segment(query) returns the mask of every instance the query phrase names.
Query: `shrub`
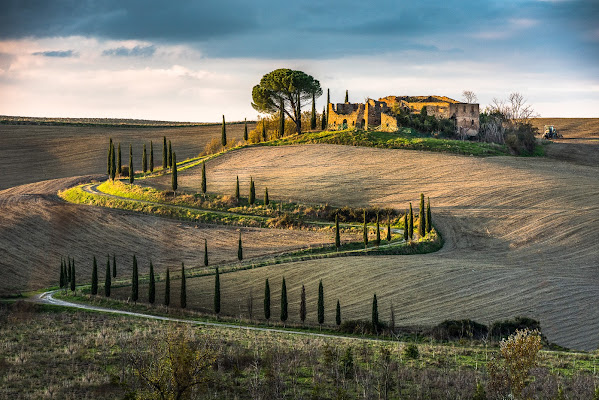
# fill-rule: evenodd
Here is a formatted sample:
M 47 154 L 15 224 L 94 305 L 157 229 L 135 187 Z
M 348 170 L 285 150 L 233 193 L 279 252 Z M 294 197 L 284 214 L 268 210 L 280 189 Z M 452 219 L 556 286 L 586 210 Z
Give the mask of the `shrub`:
M 414 344 L 410 344 L 406 346 L 405 345 L 403 352 L 404 357 L 411 359 L 418 359 L 419 357 L 419 352 L 418 347 Z
M 465 338 L 469 338 L 479 340 L 485 338 L 489 331 L 487 326 L 468 319 L 463 320 L 448 320 L 444 321 L 435 327 L 433 328 L 432 335 L 436 340 L 453 340 Z
M 490 332 L 491 337 L 498 340 L 513 335 L 517 330 L 521 330 L 528 329 L 532 331 L 536 330 L 541 332 L 540 322 L 531 318 L 525 317 L 520 316 L 510 320 L 499 321 L 495 322 L 491 325 Z
M 124 177 L 128 177 L 129 175 L 129 167 L 127 166 L 122 166 L 121 169 L 121 176 Z

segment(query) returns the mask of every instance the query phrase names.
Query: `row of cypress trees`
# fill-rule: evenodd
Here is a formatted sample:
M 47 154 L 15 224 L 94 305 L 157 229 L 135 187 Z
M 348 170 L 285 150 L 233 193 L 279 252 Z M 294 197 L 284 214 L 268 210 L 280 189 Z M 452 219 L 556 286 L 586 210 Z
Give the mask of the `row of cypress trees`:
M 426 207 L 425 209 L 424 194 L 420 193 L 420 200 L 418 220 L 418 235 L 422 238 L 432 231 L 432 216 L 430 206 L 430 196 L 427 200 Z M 409 204 L 409 210 L 404 215 L 404 240 L 412 240 L 414 236 L 414 216 L 411 202 Z
M 255 184 L 252 177 L 250 177 L 250 185 L 248 198 L 248 202 L 250 205 L 254 205 L 256 201 L 256 195 Z M 236 180 L 235 197 L 238 201 L 241 198 L 240 193 L 239 179 L 237 175 Z M 268 188 L 265 186 L 264 201 L 264 205 L 268 206 L 270 203 Z M 204 171 L 202 177 L 202 183 L 205 180 L 204 175 Z
M 122 172 L 121 144 L 119 142 L 116 150 L 112 138 L 110 138 L 107 156 L 107 174 L 113 181 L 117 173 L 119 176 Z M 149 157 L 148 154 L 146 144 L 143 144 L 142 161 L 142 171 L 145 173 L 154 171 L 154 152 L 153 141 L 150 141 Z M 171 141 L 169 139 L 167 147 L 167 138 L 163 135 L 162 165 L 164 172 L 168 168 L 173 168 L 173 154 Z M 129 155 L 130 153 L 129 164 L 129 172 L 130 183 L 133 183 L 134 176 L 133 178 L 131 171 L 133 171 L 133 161 L 132 146 L 130 143 Z

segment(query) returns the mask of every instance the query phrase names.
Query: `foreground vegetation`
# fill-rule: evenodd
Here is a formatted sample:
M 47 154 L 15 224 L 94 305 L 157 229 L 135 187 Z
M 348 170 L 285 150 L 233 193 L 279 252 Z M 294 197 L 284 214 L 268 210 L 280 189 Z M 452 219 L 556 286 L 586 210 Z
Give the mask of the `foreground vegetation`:
M 166 398 L 175 398 L 178 391 L 193 380 L 198 382 L 182 393 L 193 398 L 201 397 L 253 399 L 401 398 L 430 399 L 501 398 L 510 392 L 509 384 L 489 373 L 490 361 L 505 367 L 498 348 L 491 348 L 476 342 L 462 344 L 408 343 L 304 336 L 292 334 L 229 329 L 218 327 L 193 327 L 134 318 L 41 307 L 19 303 L 0 307 L 0 343 L 3 349 L 0 361 L 0 398 L 160 398 L 156 387 L 160 387 Z M 597 378 L 594 373 L 596 359 L 592 355 L 542 351 L 522 393 L 525 398 L 592 398 Z M 168 378 L 179 373 L 177 382 Z M 148 378 L 156 384 L 153 390 Z

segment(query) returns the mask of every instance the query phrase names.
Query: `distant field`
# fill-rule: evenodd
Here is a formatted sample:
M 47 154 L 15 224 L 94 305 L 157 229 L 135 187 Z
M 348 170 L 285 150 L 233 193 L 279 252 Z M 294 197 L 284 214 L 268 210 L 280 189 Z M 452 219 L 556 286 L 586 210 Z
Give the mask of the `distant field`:
M 127 128 L 106 126 L 68 126 L 0 125 L 0 170 L 2 174 L 0 181 L 0 190 L 22 184 L 43 180 L 90 174 L 105 174 L 108 143 L 110 136 L 117 143 L 121 143 L 123 164 L 127 165 L 129 143 L 133 145 L 134 163 L 135 169 L 141 169 L 141 160 L 143 143 L 149 144 L 151 139 L 154 144 L 155 164 L 162 164 L 162 139 L 165 135 L 172 143 L 178 161 L 197 156 L 213 138 L 220 139 L 221 129 L 220 125 L 170 128 L 159 127 Z M 228 138 L 238 140 L 243 137 L 243 124 L 227 125 Z M 247 129 L 254 129 L 253 123 Z
M 541 133 L 545 125 L 554 125 L 558 132 L 564 135 L 564 139 L 579 138 L 589 138 L 593 137 L 599 139 L 599 118 L 536 118 L 532 119 L 532 125 L 538 128 Z

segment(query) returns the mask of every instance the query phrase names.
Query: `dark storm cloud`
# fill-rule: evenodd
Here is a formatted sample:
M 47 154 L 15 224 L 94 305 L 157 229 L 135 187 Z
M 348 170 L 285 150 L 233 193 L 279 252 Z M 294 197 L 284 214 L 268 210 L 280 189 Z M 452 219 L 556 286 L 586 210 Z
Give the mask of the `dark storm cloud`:
M 64 58 L 78 57 L 79 55 L 76 51 L 72 50 L 67 50 L 65 51 L 50 51 L 36 52 L 32 53 L 32 55 L 49 57 Z
M 506 32 L 514 19 L 530 19 L 538 23 L 538 31 L 522 31 L 484 44 L 483 51 L 503 51 L 515 47 L 525 52 L 543 48 L 578 52 L 592 58 L 598 47 L 592 40 L 577 47 L 572 45 L 573 40 L 579 39 L 585 31 L 592 32 L 599 17 L 599 2 L 595 0 L 549 1 L 523 0 L 473 0 L 415 1 L 385 0 L 370 2 L 361 0 L 298 2 L 284 2 L 272 0 L 223 0 L 219 1 L 185 0 L 170 2 L 155 0 L 110 0 L 102 1 L 80 0 L 4 0 L 0 21 L 0 39 L 31 37 L 35 38 L 78 35 L 119 40 L 145 40 L 154 43 L 184 43 L 200 49 L 209 56 L 227 57 L 314 58 L 412 50 L 450 55 L 465 51 L 481 43 L 481 35 L 477 38 L 476 33 L 493 31 Z M 132 49 L 118 48 L 106 55 L 142 56 Z
M 148 46 L 136 46 L 132 48 L 121 47 L 110 49 L 104 50 L 101 55 L 108 56 L 133 57 L 151 57 L 156 52 L 156 47 L 152 45 Z

